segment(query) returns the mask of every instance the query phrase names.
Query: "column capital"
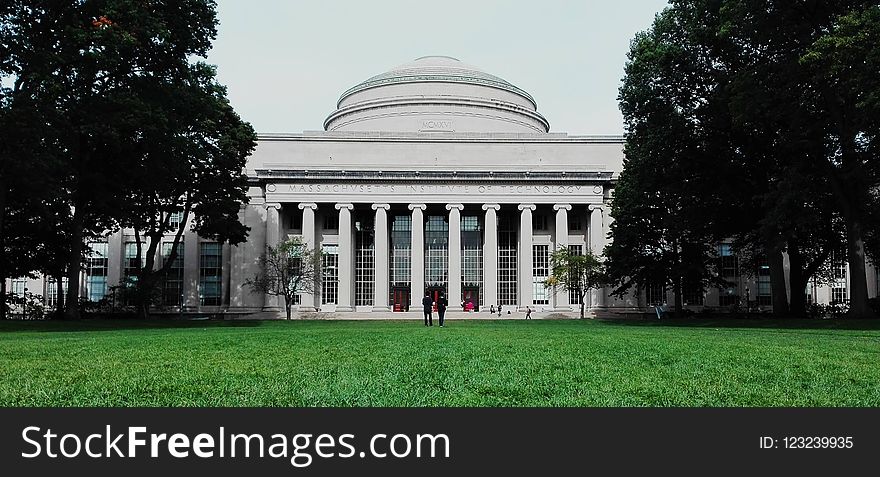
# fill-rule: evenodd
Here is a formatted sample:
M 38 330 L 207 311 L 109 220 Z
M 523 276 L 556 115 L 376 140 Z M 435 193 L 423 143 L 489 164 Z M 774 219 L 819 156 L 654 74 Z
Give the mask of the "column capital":
M 384 209 L 386 211 L 390 209 L 390 204 L 384 203 L 375 203 L 371 205 L 372 210 Z
M 301 210 L 307 209 L 316 210 L 318 207 L 316 203 L 299 203 L 297 207 Z
M 423 211 L 426 209 L 426 204 L 409 204 L 408 207 L 408 209 L 412 211 L 416 209 L 419 209 Z
M 271 202 L 269 203 L 265 203 L 266 210 L 274 208 L 276 210 L 281 210 L 282 206 L 280 203 L 275 202 Z
M 521 204 L 519 205 L 518 206 L 518 210 L 522 211 L 526 209 L 533 211 L 537 208 L 535 204 Z
M 564 209 L 564 210 L 568 211 L 572 210 L 572 205 L 570 204 L 555 204 L 552 208 L 556 211 Z
M 455 209 L 459 211 L 463 210 L 464 206 L 463 204 L 458 203 L 456 204 L 446 204 L 445 208 L 449 211 Z
M 350 203 L 338 203 L 334 206 L 336 210 L 341 210 L 343 209 L 352 210 L 354 206 Z
M 590 211 L 599 210 L 601 211 L 605 209 L 605 206 L 601 204 L 591 204 L 587 207 Z
M 486 211 L 491 209 L 496 211 L 500 210 L 500 205 L 498 204 L 483 204 L 482 206 L 482 210 Z

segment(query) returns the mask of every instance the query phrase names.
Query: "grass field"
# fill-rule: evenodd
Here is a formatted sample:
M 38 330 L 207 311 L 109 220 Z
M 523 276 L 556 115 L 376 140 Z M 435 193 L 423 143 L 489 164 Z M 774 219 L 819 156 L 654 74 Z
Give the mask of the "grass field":
M 87 320 L 80 322 L 0 322 L 0 406 L 876 406 L 880 405 L 880 322 L 756 321 L 614 322 L 585 320 L 563 321 L 454 321 L 444 328 L 425 328 L 418 322 L 383 321 L 201 322 Z

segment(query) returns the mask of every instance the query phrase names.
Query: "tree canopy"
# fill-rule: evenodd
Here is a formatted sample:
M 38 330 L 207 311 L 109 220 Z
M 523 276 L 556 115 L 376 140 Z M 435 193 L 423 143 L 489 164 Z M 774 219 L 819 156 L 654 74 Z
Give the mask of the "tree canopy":
M 614 200 L 614 241 L 608 250 L 610 271 L 625 289 L 629 284 L 643 285 L 652 279 L 694 281 L 710 284 L 717 275 L 711 247 L 685 254 L 684 247 L 730 239 L 745 255 L 764 256 L 770 268 L 774 312 L 803 315 L 807 280 L 825 265 L 833 250 L 845 248 L 850 270 L 850 313 L 854 316 L 869 316 L 865 270 L 866 244 L 870 252 L 877 229 L 876 208 L 877 175 L 878 21 L 878 2 L 786 2 L 771 0 L 675 0 L 655 20 L 651 28 L 634 38 L 619 99 L 626 123 L 626 159 Z M 784 276 L 784 253 L 789 257 L 789 285 Z
M 12 162 L 22 177 L 41 177 L 35 185 L 39 193 L 24 195 L 24 206 L 4 201 L 0 235 L 0 244 L 7 244 L 30 229 L 18 226 L 18 209 L 42 232 L 14 242 L 32 250 L 63 248 L 64 268 L 69 278 L 67 317 L 79 316 L 79 278 L 87 239 L 100 237 L 122 227 L 133 227 L 138 235 L 138 254 L 150 262 L 162 236 L 173 231 L 168 217 L 177 211 L 191 214 L 192 227 L 204 237 L 235 243 L 242 241 L 247 231 L 237 216 L 246 196 L 245 159 L 255 145 L 254 130 L 237 116 L 225 98 L 225 89 L 216 82 L 214 68 L 203 62 L 216 35 L 216 3 L 212 0 L 80 0 L 68 2 L 36 2 L 12 0 L 0 6 L 0 69 L 8 86 L 3 91 L 3 121 L 18 123 L 28 119 L 35 127 L 19 137 L 14 150 L 0 146 L 0 160 Z M 152 267 L 142 270 L 144 287 L 151 283 Z M 6 267 L 0 269 L 0 279 L 21 273 Z M 149 239 L 142 248 L 141 233 Z M 40 213 L 49 206 L 54 214 Z

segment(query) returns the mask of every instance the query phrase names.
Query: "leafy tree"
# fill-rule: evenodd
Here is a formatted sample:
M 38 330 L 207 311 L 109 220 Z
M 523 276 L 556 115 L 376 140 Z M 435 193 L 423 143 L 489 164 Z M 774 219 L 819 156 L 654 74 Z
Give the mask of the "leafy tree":
M 799 61 L 813 74 L 813 91 L 817 97 L 816 108 L 827 120 L 829 134 L 826 138 L 828 153 L 820 164 L 828 178 L 846 228 L 846 248 L 849 267 L 850 301 L 849 315 L 857 317 L 875 316 L 868 302 L 866 271 L 866 242 L 875 240 L 880 224 L 877 211 L 880 176 L 880 80 L 880 6 L 875 2 L 845 2 L 849 8 L 839 16 L 834 17 L 829 28 L 804 51 Z
M 637 35 L 633 41 L 619 98 L 626 126 L 626 137 L 624 167 L 615 190 L 611 213 L 616 218 L 610 229 L 615 240 L 605 250 L 609 278 L 617 284 L 613 294 L 622 295 L 633 286 L 640 287 L 659 282 L 671 285 L 674 291 L 676 312 L 681 313 L 684 284 L 702 287 L 714 282 L 713 268 L 717 231 L 713 229 L 713 218 L 722 210 L 723 168 L 706 166 L 719 162 L 725 153 L 727 136 L 723 131 L 723 114 L 713 114 L 718 83 L 724 76 L 706 62 L 715 46 L 700 34 L 705 27 L 687 29 L 683 25 L 696 25 L 707 20 L 690 9 L 668 9 L 658 15 L 651 30 Z
M 779 252 L 787 250 L 790 260 L 791 310 L 794 315 L 805 315 L 803 287 L 815 271 L 822 267 L 831 250 L 836 248 L 840 228 L 846 225 L 844 208 L 826 206 L 840 202 L 840 190 L 835 192 L 834 168 L 828 164 L 838 162 L 835 126 L 823 104 L 821 86 L 810 69 L 805 67 L 804 55 L 822 35 L 833 27 L 839 15 L 875 2 L 784 2 L 768 0 L 729 0 L 724 3 L 725 21 L 719 33 L 735 46 L 724 61 L 731 66 L 734 76 L 731 107 L 735 117 L 734 125 L 741 137 L 740 147 L 747 151 L 748 157 L 759 159 L 763 167 L 752 170 L 753 176 L 763 178 L 749 194 L 760 207 L 751 236 L 764 243 L 766 255 L 781 263 Z M 856 290 L 864 280 L 864 252 L 861 258 L 850 256 L 849 263 L 862 271 L 850 270 Z M 779 272 L 773 281 L 774 311 L 785 309 L 780 301 L 784 277 Z M 800 184 L 791 188 L 792 179 Z M 853 300 L 862 301 L 855 292 Z
M 256 136 L 251 126 L 239 118 L 226 99 L 225 88 L 216 83 L 214 68 L 198 63 L 163 82 L 156 81 L 142 86 L 146 91 L 142 108 L 154 118 L 145 118 L 139 147 L 143 158 L 137 165 L 140 173 L 133 175 L 127 189 L 127 208 L 120 224 L 135 230 L 136 254 L 142 266 L 136 271 L 132 296 L 140 315 L 148 315 L 151 299 L 157 296 L 156 289 L 174 262 L 187 224 L 202 237 L 235 244 L 245 241 L 247 230 L 238 217 L 241 205 L 248 202 L 245 169 L 247 158 L 256 145 Z M 161 265 L 156 263 L 157 252 L 164 237 L 172 233 L 170 253 Z M 178 223 L 171 220 L 175 213 L 182 218 Z
M 602 264 L 589 250 L 586 254 L 579 254 L 573 253 L 566 248 L 560 248 L 552 253 L 550 257 L 551 276 L 545 281 L 545 285 L 568 292 L 573 292 L 579 297 L 580 309 L 580 318 L 585 318 L 585 308 L 586 296 L 590 290 L 600 288 L 604 282 L 604 276 Z
M 51 169 L 68 216 L 63 222 L 68 228 L 64 234 L 69 240 L 66 247 L 69 282 L 66 317 L 79 317 L 79 278 L 86 238 L 117 228 L 128 217 L 127 202 L 134 176 L 143 170 L 137 165 L 147 158 L 141 148 L 146 102 L 143 84 L 173 81 L 190 67 L 190 57 L 205 57 L 216 34 L 216 6 L 213 0 L 152 1 L 128 0 L 80 0 L 65 2 L 33 2 L 25 0 L 11 0 L 3 5 L 0 30 L 4 67 L 14 79 L 11 95 L 12 104 L 33 104 L 46 130 L 55 131 L 54 140 L 42 143 L 20 159 L 28 162 L 43 154 L 61 159 L 58 166 Z
M 243 284 L 250 287 L 253 292 L 283 297 L 287 320 L 291 319 L 291 309 L 297 295 L 303 293 L 314 293 L 321 284 L 321 263 L 322 253 L 318 250 L 312 248 L 297 236 L 275 247 L 267 246 L 267 251 L 260 259 L 261 271 Z
M 805 288 L 810 277 L 822 270 L 845 228 L 853 290 L 851 315 L 866 316 L 865 245 L 870 252 L 874 229 L 878 230 L 876 143 L 878 63 L 878 3 L 865 1 L 823 2 L 783 2 L 775 0 L 675 0 L 657 17 L 651 29 L 634 39 L 620 98 L 627 129 L 625 166 L 615 193 L 613 243 L 608 252 L 610 274 L 622 284 L 615 292 L 659 278 L 672 283 L 678 300 L 677 276 L 711 284 L 711 267 L 699 249 L 701 240 L 735 239 L 739 249 L 747 255 L 766 257 L 770 265 L 774 312 L 805 315 Z M 791 296 L 788 300 L 783 265 L 783 252 L 789 253 Z M 676 192 L 675 186 L 687 187 L 688 192 Z

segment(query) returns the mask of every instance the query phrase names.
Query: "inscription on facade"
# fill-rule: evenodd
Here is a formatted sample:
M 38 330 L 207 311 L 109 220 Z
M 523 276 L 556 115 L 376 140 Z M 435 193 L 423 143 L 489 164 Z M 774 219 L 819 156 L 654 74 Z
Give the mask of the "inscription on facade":
M 290 184 L 287 192 L 294 193 L 323 194 L 451 194 L 459 195 L 478 194 L 502 194 L 523 195 L 530 194 L 553 195 L 577 195 L 586 193 L 585 187 L 580 185 L 540 185 L 506 184 Z
M 426 119 L 428 120 L 419 120 L 419 131 L 422 132 L 428 131 L 429 132 L 435 131 L 442 132 L 454 132 L 453 124 L 452 120 Z

